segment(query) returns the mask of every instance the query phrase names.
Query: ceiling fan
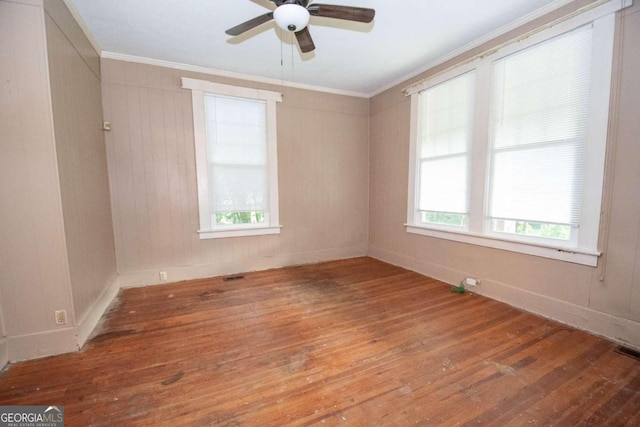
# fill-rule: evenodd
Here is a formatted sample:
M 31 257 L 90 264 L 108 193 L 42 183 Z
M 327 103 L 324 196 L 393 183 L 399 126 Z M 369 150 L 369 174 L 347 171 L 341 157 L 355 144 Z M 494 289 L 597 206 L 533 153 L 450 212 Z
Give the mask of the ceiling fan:
M 369 23 L 374 19 L 375 10 L 367 8 L 322 4 L 310 4 L 312 0 L 269 0 L 277 6 L 275 10 L 252 19 L 227 30 L 226 34 L 236 36 L 256 27 L 273 19 L 279 27 L 286 31 L 294 32 L 300 48 L 303 53 L 314 51 L 315 47 L 308 28 L 310 16 L 314 16 Z

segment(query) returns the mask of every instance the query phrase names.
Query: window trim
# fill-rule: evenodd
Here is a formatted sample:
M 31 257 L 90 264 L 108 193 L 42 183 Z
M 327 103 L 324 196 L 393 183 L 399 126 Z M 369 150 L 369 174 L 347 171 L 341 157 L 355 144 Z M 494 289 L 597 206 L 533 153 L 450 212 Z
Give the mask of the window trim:
M 208 81 L 182 77 L 182 88 L 191 90 L 192 98 L 195 152 L 199 213 L 199 227 L 197 231 L 200 239 L 220 238 L 261 235 L 279 234 L 282 227 L 279 222 L 277 146 L 276 102 L 282 102 L 282 94 L 278 92 L 215 83 Z M 211 223 L 208 176 L 207 149 L 204 98 L 206 93 L 216 95 L 233 97 L 265 102 L 267 118 L 267 142 L 269 205 L 268 223 L 262 224 L 237 224 L 221 227 L 217 227 Z
M 502 239 L 494 235 L 481 234 L 470 232 L 444 230 L 410 224 L 405 224 L 406 231 L 413 234 L 432 237 L 452 241 L 525 254 L 596 267 L 598 258 L 602 252 L 594 251 L 589 251 L 576 248 L 565 248 L 558 246 L 544 245 L 531 242 L 525 242 L 509 239 Z
M 529 34 L 439 73 L 432 77 L 405 88 L 405 94 L 411 98 L 410 156 L 406 231 L 410 233 L 548 258 L 596 267 L 601 252 L 597 248 L 603 195 L 601 190 L 595 195 L 589 189 L 604 187 L 604 170 L 613 61 L 613 42 L 615 31 L 615 12 L 629 5 L 628 0 L 613 0 Z M 586 166 L 590 172 L 586 174 L 582 198 L 583 212 L 592 212 L 583 216 L 583 227 L 590 228 L 592 232 L 579 233 L 577 247 L 558 244 L 523 239 L 519 236 L 504 236 L 487 228 L 488 220 L 486 216 L 489 163 L 489 137 L 492 70 L 494 61 L 591 23 L 594 33 L 594 52 L 592 72 L 591 88 L 606 86 L 606 90 L 591 91 L 594 95 L 590 100 L 590 115 L 594 115 L 599 119 L 591 120 L 588 139 L 588 158 L 594 163 Z M 454 229 L 446 226 L 426 225 L 417 221 L 417 153 L 419 113 L 419 95 L 422 91 L 474 70 L 476 74 L 473 143 L 471 149 L 469 212 L 467 228 Z M 593 141 L 605 141 L 600 144 Z

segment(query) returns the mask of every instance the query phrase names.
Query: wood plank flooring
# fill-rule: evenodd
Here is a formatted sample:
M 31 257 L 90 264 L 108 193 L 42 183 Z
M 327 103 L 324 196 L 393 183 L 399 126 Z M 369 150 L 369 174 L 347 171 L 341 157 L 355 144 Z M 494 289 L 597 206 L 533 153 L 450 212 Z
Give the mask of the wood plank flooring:
M 312 425 L 391 426 L 430 425 L 497 426 L 640 425 L 640 362 L 614 352 L 615 344 L 476 295 L 452 293 L 444 283 L 368 258 L 360 258 L 320 264 L 249 273 L 242 279 L 230 281 L 214 278 L 123 291 L 96 333 L 81 352 L 15 364 L 0 376 L 0 404 L 65 404 L 66 426 L 104 425 L 109 426 L 138 425 L 303 426 Z

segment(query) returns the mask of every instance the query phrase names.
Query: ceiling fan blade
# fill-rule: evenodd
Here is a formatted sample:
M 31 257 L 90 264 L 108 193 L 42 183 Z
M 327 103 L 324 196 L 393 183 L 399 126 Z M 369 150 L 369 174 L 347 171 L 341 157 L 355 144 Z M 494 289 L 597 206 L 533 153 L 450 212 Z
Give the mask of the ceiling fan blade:
M 307 26 L 303 29 L 295 33 L 298 43 L 302 52 L 305 53 L 313 51 L 315 48 L 315 46 Z
M 317 16 L 331 18 L 353 21 L 359 22 L 370 23 L 375 17 L 375 9 L 344 6 L 321 4 L 313 4 L 307 8 L 309 12 L 312 16 Z
M 225 31 L 227 35 L 236 36 L 241 34 L 256 27 L 273 19 L 273 12 L 270 12 L 252 19 L 236 26 Z

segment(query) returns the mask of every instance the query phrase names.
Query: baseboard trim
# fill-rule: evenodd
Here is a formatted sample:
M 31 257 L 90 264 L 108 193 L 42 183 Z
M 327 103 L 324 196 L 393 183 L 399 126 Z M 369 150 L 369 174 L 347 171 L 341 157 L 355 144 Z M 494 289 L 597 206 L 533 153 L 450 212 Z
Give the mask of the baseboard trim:
M 69 327 L 38 333 L 7 337 L 8 359 L 11 362 L 16 362 L 76 351 L 79 350 L 77 334 L 75 327 Z
M 124 288 L 139 287 L 153 285 L 164 284 L 186 280 L 197 279 L 238 273 L 264 270 L 302 264 L 307 264 L 366 256 L 368 251 L 368 246 L 354 246 L 356 247 L 340 248 L 301 253 L 279 255 L 250 260 L 246 260 L 191 266 L 166 268 L 133 272 L 121 272 L 119 278 L 120 286 Z M 168 281 L 159 281 L 159 270 L 167 272 Z
M 116 297 L 120 289 L 120 283 L 118 275 L 116 273 L 110 280 L 97 300 L 78 323 L 77 331 L 79 348 L 83 347 L 89 337 L 92 333 L 109 306 Z
M 640 349 L 640 323 L 627 319 L 594 310 L 589 308 L 518 288 L 501 282 L 483 279 L 481 287 L 474 289 L 475 293 L 503 302 L 523 310 L 588 332 L 636 349 Z M 412 257 L 372 246 L 371 245 L 367 256 L 395 265 L 405 268 L 452 285 L 457 283 L 461 277 L 473 277 L 467 272 L 453 269 L 440 265 L 422 261 Z
M 8 346 L 7 342 L 6 337 L 3 337 L 0 341 L 0 371 L 8 364 L 9 358 Z

